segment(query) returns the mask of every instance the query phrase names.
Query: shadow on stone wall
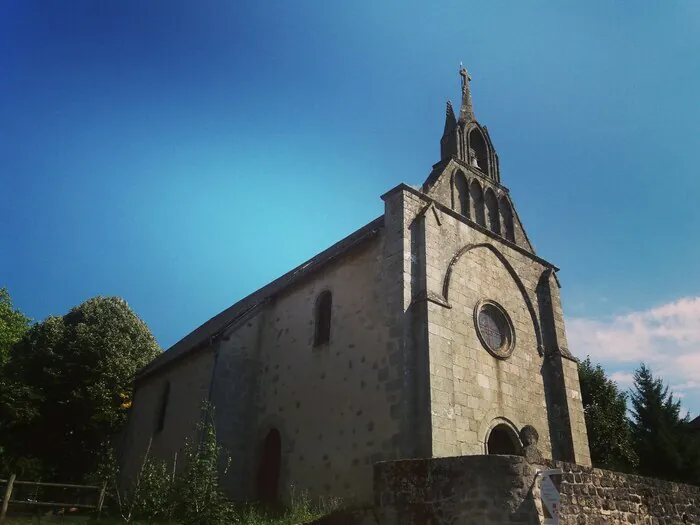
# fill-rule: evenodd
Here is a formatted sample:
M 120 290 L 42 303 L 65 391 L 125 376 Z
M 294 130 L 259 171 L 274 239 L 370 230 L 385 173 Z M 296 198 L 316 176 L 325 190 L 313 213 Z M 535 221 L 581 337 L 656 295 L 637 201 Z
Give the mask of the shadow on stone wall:
M 396 525 L 433 523 L 438 524 L 531 523 L 538 523 L 538 512 L 531 488 L 536 469 L 522 457 L 516 456 L 467 456 L 433 459 L 407 460 L 375 464 L 374 490 L 375 494 L 375 509 L 378 522 L 383 525 Z

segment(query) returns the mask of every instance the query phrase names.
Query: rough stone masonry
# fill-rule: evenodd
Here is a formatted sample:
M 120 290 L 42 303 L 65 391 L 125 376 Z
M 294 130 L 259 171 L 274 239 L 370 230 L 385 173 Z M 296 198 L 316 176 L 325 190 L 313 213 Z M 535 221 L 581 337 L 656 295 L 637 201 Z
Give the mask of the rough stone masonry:
M 374 483 L 375 495 L 374 506 L 336 513 L 316 521 L 313 525 L 516 525 L 544 523 L 537 471 L 548 468 L 562 468 L 560 524 L 565 525 L 639 524 L 658 525 L 696 525 L 700 523 L 700 488 L 638 476 L 619 473 L 556 461 L 534 464 L 519 456 L 482 455 L 447 458 L 384 462 L 376 464 Z
M 499 160 L 488 129 L 477 121 L 472 103 L 469 73 L 461 70 L 462 100 L 458 116 L 448 102 L 439 158 L 421 188 L 400 184 L 382 196 L 385 213 L 338 243 L 210 319 L 139 372 L 122 461 L 127 476 L 135 473 L 151 440 L 151 454 L 169 461 L 180 451 L 186 438 L 194 436 L 203 399 L 215 405 L 218 437 L 233 459 L 223 483 L 234 500 L 286 500 L 292 484 L 314 497 L 331 494 L 359 504 L 373 501 L 373 464 L 393 460 L 522 453 L 521 429 L 535 428 L 543 457 L 588 466 L 590 461 L 576 362 L 568 351 L 556 267 L 536 254 L 508 190 L 502 183 Z

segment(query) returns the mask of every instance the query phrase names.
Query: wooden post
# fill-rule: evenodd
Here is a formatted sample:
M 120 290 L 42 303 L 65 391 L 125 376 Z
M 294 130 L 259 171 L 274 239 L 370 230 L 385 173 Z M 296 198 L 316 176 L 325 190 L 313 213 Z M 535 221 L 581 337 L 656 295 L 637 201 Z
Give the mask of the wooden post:
M 99 520 L 101 514 L 106 492 L 107 480 L 105 480 L 102 485 L 99 495 L 98 501 L 96 509 L 97 519 Z
M 10 501 L 14 483 L 16 476 L 15 474 L 11 474 L 7 483 L 2 504 L 0 511 L 0 524 L 4 523 L 7 510 Z

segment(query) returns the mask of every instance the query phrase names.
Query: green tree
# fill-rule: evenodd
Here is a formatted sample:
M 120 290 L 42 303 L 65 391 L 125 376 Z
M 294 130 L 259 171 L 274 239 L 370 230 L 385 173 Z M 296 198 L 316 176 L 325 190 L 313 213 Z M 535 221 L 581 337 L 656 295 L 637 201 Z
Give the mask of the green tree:
M 634 446 L 639 458 L 639 474 L 676 481 L 687 481 L 689 461 L 692 461 L 687 455 L 691 450 L 691 444 L 687 437 L 688 416 L 681 417 L 680 401 L 675 399 L 661 378 L 654 376 L 648 367 L 643 362 L 634 374 L 634 389 L 631 396 L 632 430 Z
M 18 418 L 29 419 L 33 415 L 27 404 L 27 399 L 32 395 L 21 385 L 15 385 L 5 377 L 4 368 L 9 359 L 10 352 L 13 345 L 18 342 L 31 325 L 31 320 L 12 305 L 13 304 L 7 288 L 0 288 L 0 478 L 8 473 L 8 457 L 6 453 L 7 445 L 7 432 L 9 420 Z
M 58 477 L 65 481 L 77 481 L 96 468 L 105 442 L 115 437 L 125 423 L 132 390 L 132 381 L 136 372 L 159 354 L 160 349 L 150 331 L 121 298 L 96 297 L 74 308 L 63 317 L 52 316 L 30 328 L 12 348 L 4 375 L 10 383 L 24 386 L 31 394 L 27 400 L 26 411 L 39 417 L 14 417 L 9 424 L 8 449 L 15 458 L 37 457 L 45 468 L 45 477 Z
M 627 395 L 619 390 L 617 384 L 606 376 L 602 367 L 598 364 L 593 366 L 589 357 L 584 361 L 579 363 L 579 374 L 584 411 L 592 461 L 595 466 L 606 469 L 629 472 L 634 470 L 639 462 L 633 447 L 631 429 L 629 422 L 626 417 L 627 405 L 626 407 Z
M 0 288 L 0 370 L 5 365 L 9 357 L 11 347 L 18 341 L 30 327 L 31 320 L 17 309 L 14 308 L 10 295 L 6 288 Z

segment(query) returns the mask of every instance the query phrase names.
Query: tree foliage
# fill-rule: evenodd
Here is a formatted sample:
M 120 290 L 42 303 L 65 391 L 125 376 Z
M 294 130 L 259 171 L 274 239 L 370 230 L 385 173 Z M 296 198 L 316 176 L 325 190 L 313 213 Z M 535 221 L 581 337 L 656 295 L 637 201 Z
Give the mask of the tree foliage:
M 30 328 L 31 320 L 17 309 L 14 308 L 10 295 L 6 288 L 0 288 L 0 368 L 3 367 L 9 358 L 10 350 L 15 343 L 20 340 L 23 335 Z
M 591 455 L 594 465 L 602 468 L 632 472 L 651 477 L 700 485 L 700 437 L 689 426 L 689 415 L 681 416 L 681 405 L 660 377 L 655 377 L 643 362 L 635 372 L 633 389 L 630 395 L 620 391 L 615 383 L 608 378 L 600 365 L 593 366 L 589 357 L 583 362 L 579 363 L 579 375 Z
M 680 400 L 675 399 L 661 378 L 653 376 L 652 372 L 643 363 L 634 373 L 634 387 L 631 397 L 631 423 L 634 445 L 639 457 L 639 474 L 682 482 L 695 483 L 700 482 L 698 470 L 700 466 L 700 449 L 696 438 L 688 431 L 689 415 L 681 417 Z
M 633 446 L 631 428 L 626 416 L 627 406 L 627 397 L 625 393 L 620 391 L 616 383 L 608 378 L 600 365 L 593 366 L 588 357 L 585 361 L 579 363 L 579 376 L 587 431 L 592 461 L 596 467 L 629 472 L 634 470 L 638 463 L 638 458 Z
M 52 316 L 33 326 L 12 347 L 4 374 L 7 384 L 24 389 L 22 409 L 11 414 L 3 423 L 8 432 L 7 449 L 16 458 L 38 457 L 48 477 L 57 476 L 63 481 L 79 480 L 97 464 L 103 443 L 117 434 L 125 423 L 134 374 L 158 355 L 160 349 L 146 325 L 135 315 L 122 299 L 110 297 L 96 297 L 74 308 L 63 317 Z
M 9 421 L 20 418 L 27 420 L 36 416 L 28 405 L 26 401 L 31 398 L 32 393 L 21 384 L 17 385 L 7 379 L 4 370 L 5 366 L 9 359 L 12 346 L 17 343 L 30 327 L 31 320 L 12 305 L 13 304 L 7 288 L 0 288 L 0 295 L 0 477 L 7 474 L 7 451 L 6 439 Z M 27 466 L 37 462 L 25 460 L 23 464 L 17 465 L 25 470 Z

